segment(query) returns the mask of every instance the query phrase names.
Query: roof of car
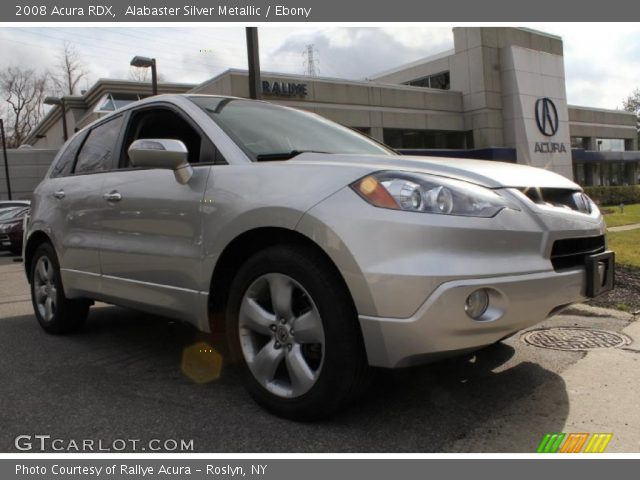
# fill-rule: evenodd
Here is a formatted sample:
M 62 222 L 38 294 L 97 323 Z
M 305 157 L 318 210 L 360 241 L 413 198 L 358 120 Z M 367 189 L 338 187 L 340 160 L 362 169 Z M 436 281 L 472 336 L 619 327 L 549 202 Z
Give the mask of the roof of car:
M 191 97 L 202 97 L 228 99 L 252 101 L 258 102 L 269 103 L 262 100 L 247 99 L 247 98 L 224 95 L 196 94 L 188 94 L 164 94 L 148 97 L 128 104 L 109 114 L 94 121 L 77 132 L 76 133 L 82 132 L 92 128 L 97 125 L 113 117 L 121 114 L 126 111 L 141 105 L 157 103 L 158 102 L 170 102 L 177 103 Z

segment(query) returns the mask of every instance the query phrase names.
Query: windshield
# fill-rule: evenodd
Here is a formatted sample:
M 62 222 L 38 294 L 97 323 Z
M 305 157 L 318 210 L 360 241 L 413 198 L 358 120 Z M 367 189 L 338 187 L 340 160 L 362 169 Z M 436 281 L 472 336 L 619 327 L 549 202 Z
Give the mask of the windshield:
M 19 218 L 22 214 L 27 212 L 29 208 L 21 207 L 8 207 L 4 208 L 0 208 L 0 221 L 7 220 L 15 218 Z
M 393 155 L 392 151 L 357 132 L 311 113 L 258 101 L 218 97 L 193 96 L 188 98 L 202 109 L 255 161 L 287 159 L 304 152 Z

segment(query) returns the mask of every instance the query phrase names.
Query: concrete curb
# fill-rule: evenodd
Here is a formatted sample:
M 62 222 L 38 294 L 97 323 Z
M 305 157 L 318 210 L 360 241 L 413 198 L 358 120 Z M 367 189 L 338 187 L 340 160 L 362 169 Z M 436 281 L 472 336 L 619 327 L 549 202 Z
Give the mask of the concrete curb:
M 608 232 L 617 232 L 633 230 L 638 229 L 640 228 L 640 224 L 627 224 L 629 225 L 624 225 L 606 228 Z
M 618 310 L 594 306 L 582 303 L 578 304 L 574 304 L 568 307 L 561 312 L 562 315 L 573 315 L 591 317 L 611 317 L 628 322 L 631 322 L 635 320 L 635 316 L 631 313 Z

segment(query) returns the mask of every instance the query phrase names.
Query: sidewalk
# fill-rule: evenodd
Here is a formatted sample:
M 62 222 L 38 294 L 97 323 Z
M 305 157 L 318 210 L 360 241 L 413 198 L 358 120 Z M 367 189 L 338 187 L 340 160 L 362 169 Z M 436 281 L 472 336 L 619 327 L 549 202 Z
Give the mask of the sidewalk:
M 31 300 L 29 287 L 22 263 L 13 262 L 12 257 L 2 254 L 0 258 L 0 308 L 4 316 L 9 316 L 26 315 L 33 312 L 33 308 L 31 304 Z
M 532 446 L 537 444 L 545 433 L 612 433 L 613 437 L 607 448 L 607 453 L 627 453 L 640 451 L 640 409 L 637 404 L 640 391 L 640 321 L 636 320 L 621 331 L 635 340 L 627 347 L 596 350 L 589 352 L 580 360 L 559 374 L 570 399 L 569 410 L 562 429 L 548 432 L 544 431 L 546 425 L 553 424 L 554 411 L 560 408 L 564 402 L 556 385 L 547 383 L 534 390 L 527 400 L 514 404 L 500 415 L 478 427 L 466 437 L 453 443 L 446 451 L 457 452 L 521 452 L 534 453 Z
M 632 224 L 613 227 L 607 228 L 608 232 L 616 232 L 632 230 L 639 229 L 640 227 L 640 223 L 636 223 L 638 224 Z

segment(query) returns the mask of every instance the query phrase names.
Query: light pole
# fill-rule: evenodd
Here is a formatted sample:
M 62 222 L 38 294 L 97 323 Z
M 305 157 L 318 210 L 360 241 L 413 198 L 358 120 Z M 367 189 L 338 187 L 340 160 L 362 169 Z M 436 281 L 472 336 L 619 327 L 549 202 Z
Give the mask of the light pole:
M 156 62 L 155 58 L 152 58 L 140 56 L 135 56 L 130 63 L 131 66 L 142 68 L 151 68 L 152 78 L 152 91 L 154 96 L 158 94 L 157 87 L 157 75 Z
M 261 92 L 260 66 L 259 59 L 259 51 L 257 27 L 246 27 L 246 37 L 248 60 L 249 88 L 250 98 L 255 99 L 259 99 L 262 97 Z
M 66 117 L 66 111 L 64 99 L 63 97 L 58 97 L 48 96 L 44 99 L 44 103 L 48 105 L 60 105 L 62 112 L 63 132 L 63 136 L 65 143 L 68 138 L 68 133 Z
M 12 200 L 12 196 L 10 180 L 8 162 L 8 158 L 6 148 L 6 142 L 4 126 L 4 121 L 0 117 L 0 132 L 2 139 L 2 146 L 4 158 L 4 163 L 6 183 L 7 188 L 8 200 Z

